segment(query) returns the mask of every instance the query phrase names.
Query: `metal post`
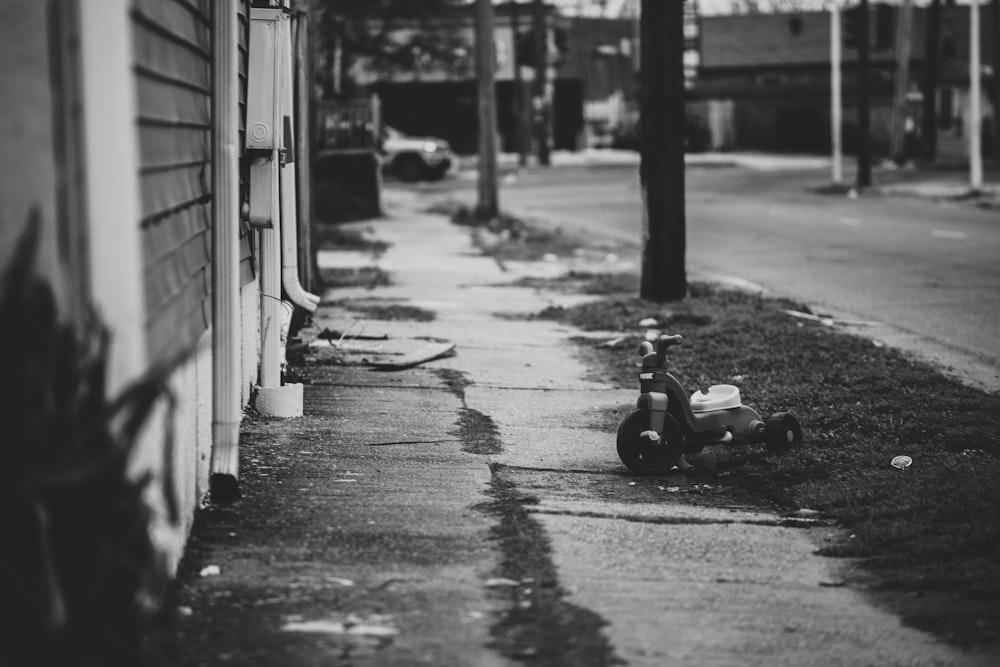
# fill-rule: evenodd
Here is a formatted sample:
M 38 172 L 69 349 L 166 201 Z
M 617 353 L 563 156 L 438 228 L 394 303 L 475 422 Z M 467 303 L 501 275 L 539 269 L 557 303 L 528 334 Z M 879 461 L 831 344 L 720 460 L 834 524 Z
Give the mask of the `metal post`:
M 841 56 L 841 15 L 838 7 L 834 6 L 831 9 L 831 132 L 832 154 L 832 183 L 838 185 L 842 182 L 842 98 Z
M 973 191 L 981 190 L 983 183 L 983 172 L 981 142 L 982 109 L 981 94 L 981 70 L 979 0 L 972 0 L 970 4 L 970 61 L 969 65 L 970 91 L 969 120 L 967 124 L 969 135 L 970 187 Z

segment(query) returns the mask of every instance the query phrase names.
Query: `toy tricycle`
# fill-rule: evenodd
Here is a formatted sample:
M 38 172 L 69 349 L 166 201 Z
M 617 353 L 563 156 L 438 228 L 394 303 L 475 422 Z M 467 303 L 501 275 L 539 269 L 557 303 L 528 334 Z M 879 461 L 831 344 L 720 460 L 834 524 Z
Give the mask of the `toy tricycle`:
M 635 410 L 622 421 L 617 432 L 617 450 L 622 461 L 633 473 L 646 476 L 665 475 L 677 464 L 682 454 L 701 452 L 705 445 L 726 443 L 747 444 L 764 443 L 770 453 L 783 453 L 802 444 L 802 432 L 798 419 L 790 413 L 780 411 L 763 421 L 755 410 L 742 404 L 739 389 L 732 385 L 715 385 L 688 396 L 679 381 L 667 371 L 666 349 L 683 341 L 681 335 L 659 336 L 655 348 L 648 340 L 641 344 L 642 367 L 639 376 L 641 392 Z

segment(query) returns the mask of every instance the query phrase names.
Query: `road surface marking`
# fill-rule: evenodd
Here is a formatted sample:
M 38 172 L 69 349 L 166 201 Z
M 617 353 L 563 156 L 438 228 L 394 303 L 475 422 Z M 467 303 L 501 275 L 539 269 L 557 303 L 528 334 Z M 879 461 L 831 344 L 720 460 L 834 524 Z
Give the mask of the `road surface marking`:
M 935 238 L 954 240 L 966 240 L 967 234 L 964 232 L 936 229 L 931 232 Z
M 838 219 L 838 223 L 845 226 L 852 227 L 859 227 L 861 223 L 858 218 L 850 217 L 842 217 Z

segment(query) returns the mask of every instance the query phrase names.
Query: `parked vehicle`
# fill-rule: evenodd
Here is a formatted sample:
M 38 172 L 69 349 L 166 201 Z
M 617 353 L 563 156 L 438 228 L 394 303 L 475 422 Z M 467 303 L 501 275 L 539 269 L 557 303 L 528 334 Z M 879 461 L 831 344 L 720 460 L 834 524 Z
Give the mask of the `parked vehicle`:
M 457 165 L 457 157 L 452 151 L 447 141 L 434 137 L 416 137 L 407 135 L 389 126 L 384 126 L 382 132 L 381 150 L 386 171 L 393 174 L 403 181 L 412 182 L 423 180 L 437 180 L 443 177 L 453 165 Z

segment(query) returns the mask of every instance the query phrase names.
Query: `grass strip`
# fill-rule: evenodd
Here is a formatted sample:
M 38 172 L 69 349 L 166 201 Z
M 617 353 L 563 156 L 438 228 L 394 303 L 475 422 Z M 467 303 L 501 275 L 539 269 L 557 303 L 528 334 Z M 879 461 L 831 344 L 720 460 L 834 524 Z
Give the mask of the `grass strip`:
M 739 385 L 744 402 L 765 416 L 784 409 L 794 412 L 804 425 L 804 449 L 783 457 L 766 457 L 761 447 L 732 448 L 732 467 L 725 480 L 783 508 L 816 508 L 849 530 L 850 539 L 822 550 L 825 555 L 858 558 L 878 590 L 898 593 L 904 620 L 960 645 L 986 644 L 1000 640 L 1000 435 L 997 430 L 1000 396 L 966 386 L 897 351 L 822 324 L 790 318 L 783 309 L 808 310 L 799 304 L 695 283 L 685 301 L 658 305 L 626 294 L 614 294 L 571 308 L 552 307 L 531 317 L 561 321 L 583 329 L 629 332 L 612 348 L 589 339 L 577 339 L 595 373 L 621 387 L 637 387 L 637 348 L 646 330 L 638 322 L 653 317 L 660 332 L 685 335 L 684 345 L 671 349 L 669 369 L 690 392 L 721 382 Z M 609 277 L 576 275 L 572 279 L 579 291 L 606 294 Z M 903 471 L 889 464 L 900 453 L 912 457 L 913 464 Z

